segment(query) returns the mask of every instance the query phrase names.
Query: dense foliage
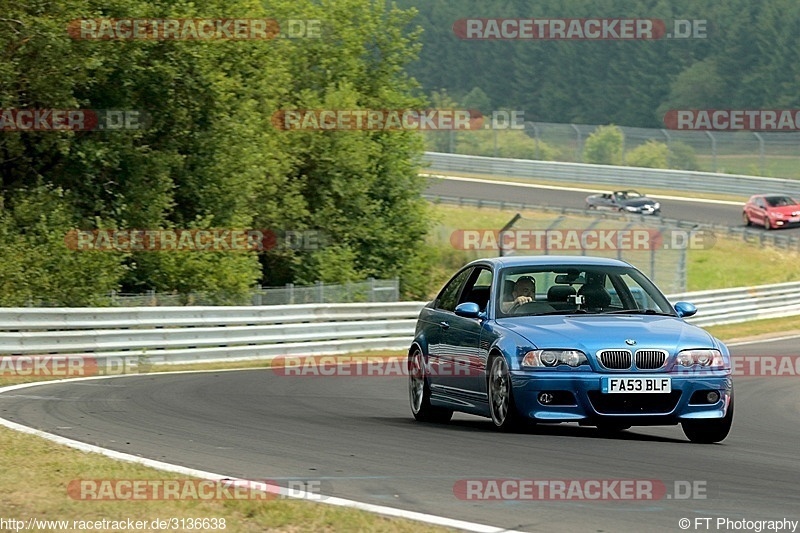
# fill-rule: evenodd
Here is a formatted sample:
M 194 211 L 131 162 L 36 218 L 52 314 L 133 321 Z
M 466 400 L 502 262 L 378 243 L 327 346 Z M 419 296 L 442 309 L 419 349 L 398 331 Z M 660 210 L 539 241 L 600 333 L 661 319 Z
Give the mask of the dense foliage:
M 795 0 L 732 0 L 727 2 L 687 0 L 510 0 L 398 0 L 401 6 L 415 6 L 420 12 L 417 22 L 424 27 L 422 56 L 409 70 L 422 84 L 427 92 L 446 90 L 458 101 L 478 90 L 489 98 L 492 109 L 523 109 L 526 120 L 542 122 L 602 124 L 661 128 L 664 112 L 669 109 L 704 108 L 740 109 L 745 108 L 799 108 L 800 94 L 797 90 L 800 70 L 796 57 L 800 44 L 800 4 Z M 706 39 L 678 39 L 615 41 L 462 40 L 454 34 L 453 25 L 457 20 L 473 18 L 582 18 L 649 18 L 665 20 L 670 31 L 673 20 L 707 20 Z
M 405 74 L 407 64 L 419 54 L 412 11 L 402 11 L 376 0 L 321 0 L 313 3 L 290 0 L 30 0 L 0 0 L 0 109 L 107 109 L 147 111 L 152 122 L 138 131 L 0 131 L 0 174 L 3 206 L 0 215 L 0 305 L 16 305 L 39 301 L 81 305 L 110 290 L 211 291 L 224 297 L 240 294 L 258 281 L 265 285 L 400 276 L 404 294 L 414 297 L 427 290 L 427 270 L 419 244 L 429 228 L 420 192 L 425 184 L 417 175 L 422 139 L 413 132 L 287 132 L 277 130 L 270 119 L 280 109 L 422 107 L 416 82 Z M 275 231 L 319 230 L 327 237 L 319 249 L 278 248 L 259 254 L 248 252 L 75 252 L 66 249 L 63 236 L 71 228 L 263 228 Z M 75 40 L 67 32 L 70 20 L 91 18 L 191 18 L 195 17 L 321 20 L 322 37 L 261 40 Z

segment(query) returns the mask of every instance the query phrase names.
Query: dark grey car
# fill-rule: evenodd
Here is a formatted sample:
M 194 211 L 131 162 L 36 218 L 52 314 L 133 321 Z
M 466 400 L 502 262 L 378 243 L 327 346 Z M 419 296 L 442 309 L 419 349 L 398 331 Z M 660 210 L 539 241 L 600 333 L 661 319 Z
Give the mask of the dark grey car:
M 586 198 L 586 209 L 604 209 L 649 215 L 660 215 L 660 203 L 634 190 L 624 190 L 611 193 L 607 193 L 591 195 Z

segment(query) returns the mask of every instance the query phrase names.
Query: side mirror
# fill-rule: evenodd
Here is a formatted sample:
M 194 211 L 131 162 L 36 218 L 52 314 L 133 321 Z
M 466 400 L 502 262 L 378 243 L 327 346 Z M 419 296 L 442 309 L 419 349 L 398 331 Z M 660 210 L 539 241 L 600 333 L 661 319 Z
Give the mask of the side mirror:
M 464 302 L 455 307 L 455 314 L 462 317 L 469 318 L 481 318 L 483 317 L 478 304 L 473 302 Z
M 696 314 L 697 310 L 696 306 L 691 303 L 683 301 L 675 302 L 674 308 L 677 312 L 678 316 L 683 318 L 690 317 Z

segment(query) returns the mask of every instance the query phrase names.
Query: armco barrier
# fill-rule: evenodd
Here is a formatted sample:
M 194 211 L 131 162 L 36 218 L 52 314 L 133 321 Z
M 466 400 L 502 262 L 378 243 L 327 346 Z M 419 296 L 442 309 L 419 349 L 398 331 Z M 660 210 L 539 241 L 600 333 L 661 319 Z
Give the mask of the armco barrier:
M 621 187 L 628 188 L 661 189 L 695 192 L 723 193 L 745 197 L 755 194 L 782 192 L 800 198 L 800 180 L 761 177 L 703 172 L 558 162 L 499 158 L 430 152 L 425 152 L 424 160 L 432 171 L 469 173 L 520 178 L 542 179 L 550 181 L 562 182 L 566 185 L 578 183 L 602 185 L 606 188 L 616 189 Z
M 221 307 L 85 308 L 0 308 L 0 355 L 91 355 L 99 359 L 109 357 L 135 357 L 150 363 L 179 363 L 265 359 L 281 355 L 312 355 L 337 354 L 366 350 L 403 350 L 410 344 L 417 316 L 425 302 L 400 302 L 396 303 Z M 751 287 L 703 291 L 671 295 L 670 301 L 686 300 L 696 304 L 699 311 L 689 322 L 702 326 L 742 322 L 756 319 L 800 315 L 800 281 Z

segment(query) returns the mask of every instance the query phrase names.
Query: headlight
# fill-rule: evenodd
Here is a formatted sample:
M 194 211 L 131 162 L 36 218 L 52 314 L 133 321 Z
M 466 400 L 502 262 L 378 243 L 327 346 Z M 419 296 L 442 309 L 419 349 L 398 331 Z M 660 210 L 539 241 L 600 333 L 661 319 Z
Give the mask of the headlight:
M 660 204 L 659 202 L 655 202 L 653 205 L 653 209 L 656 210 L 660 209 Z
M 526 353 L 521 363 L 523 367 L 554 367 L 560 365 L 566 365 L 574 367 L 589 363 L 584 353 L 578 350 L 534 350 Z
M 723 368 L 724 364 L 722 355 L 717 349 L 697 349 L 693 350 L 685 350 L 680 352 L 677 357 L 677 364 L 687 367 L 696 365 L 702 368 Z

